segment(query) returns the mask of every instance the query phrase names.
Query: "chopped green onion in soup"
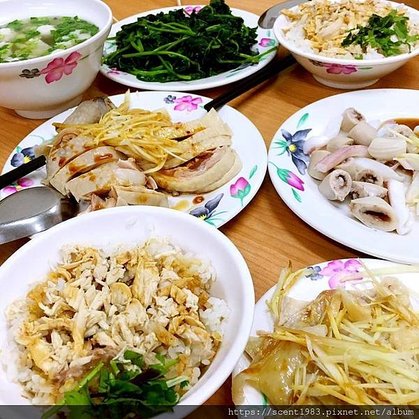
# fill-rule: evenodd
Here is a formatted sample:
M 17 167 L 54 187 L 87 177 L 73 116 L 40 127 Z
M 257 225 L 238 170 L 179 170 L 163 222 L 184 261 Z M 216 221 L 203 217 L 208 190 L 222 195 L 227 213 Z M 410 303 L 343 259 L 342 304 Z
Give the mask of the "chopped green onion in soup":
M 76 16 L 74 17 L 64 16 L 62 17 L 32 17 L 27 19 L 15 20 L 0 27 L 0 63 L 25 60 L 43 56 L 60 50 L 64 50 L 76 45 L 90 38 L 98 32 L 99 28 L 93 24 Z

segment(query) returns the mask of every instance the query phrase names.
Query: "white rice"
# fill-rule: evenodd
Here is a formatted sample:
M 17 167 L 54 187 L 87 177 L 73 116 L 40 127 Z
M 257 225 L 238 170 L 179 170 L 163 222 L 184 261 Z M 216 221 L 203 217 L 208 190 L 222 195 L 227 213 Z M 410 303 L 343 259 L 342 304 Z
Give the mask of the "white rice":
M 46 281 L 36 285 L 43 290 L 39 302 L 37 291 L 10 305 L 6 313 L 9 324 L 8 358 L 2 357 L 9 379 L 21 383 L 24 395 L 35 404 L 55 404 L 61 397 L 63 392 L 77 385 L 77 380 L 66 380 L 64 385 L 58 385 L 51 377 L 65 376 L 69 369 L 92 368 L 93 349 L 98 347 L 120 352 L 129 349 L 142 353 L 147 364 L 155 363 L 157 352 L 171 359 L 180 359 L 169 375 L 187 377 L 191 385 L 195 384 L 216 353 L 222 338 L 224 321 L 230 313 L 225 300 L 208 295 L 216 274 L 211 264 L 198 258 L 193 254 L 185 252 L 165 239 L 152 239 L 130 252 L 126 263 L 126 250 L 109 254 L 93 248 L 68 247 L 63 250 L 63 262 Z M 139 289 L 135 270 L 130 264 L 135 254 L 137 264 L 144 263 L 158 269 L 158 276 L 151 277 L 144 287 Z M 65 321 L 60 315 L 60 304 L 65 304 L 71 312 L 69 319 L 71 326 L 70 331 L 57 326 L 44 328 L 55 321 Z M 39 361 L 37 353 L 33 348 L 34 340 L 48 351 L 48 362 Z M 130 304 L 135 300 L 144 302 L 142 311 L 135 311 L 135 322 L 129 316 Z M 115 294 L 115 286 L 131 288 L 131 297 L 123 299 L 123 294 Z M 82 349 L 77 349 L 75 330 L 82 334 Z M 42 312 L 33 316 L 34 301 Z M 81 330 L 77 328 L 82 316 L 86 319 Z M 147 296 L 151 291 L 151 300 L 146 305 Z M 65 276 L 72 274 L 71 279 Z
M 355 59 L 360 57 L 364 60 L 369 60 L 385 58 L 377 49 L 370 47 L 365 51 L 358 45 L 354 44 L 344 47 L 340 44 L 350 31 L 359 25 L 363 26 L 367 24 L 369 18 L 374 13 L 385 17 L 394 7 L 387 2 L 376 0 L 340 0 L 336 1 L 324 0 L 313 0 L 296 8 L 283 11 L 281 28 L 284 38 L 296 49 L 304 53 L 314 54 L 331 58 L 348 59 Z M 401 3 L 396 9 L 409 17 L 409 35 L 419 34 L 419 15 L 410 15 Z M 323 36 L 322 32 L 333 27 L 331 34 Z M 402 53 L 409 52 L 408 46 L 401 46 Z M 419 41 L 414 44 L 412 49 L 419 48 Z M 337 19 L 342 19 L 341 24 L 337 24 Z M 350 22 L 343 23 L 346 18 Z

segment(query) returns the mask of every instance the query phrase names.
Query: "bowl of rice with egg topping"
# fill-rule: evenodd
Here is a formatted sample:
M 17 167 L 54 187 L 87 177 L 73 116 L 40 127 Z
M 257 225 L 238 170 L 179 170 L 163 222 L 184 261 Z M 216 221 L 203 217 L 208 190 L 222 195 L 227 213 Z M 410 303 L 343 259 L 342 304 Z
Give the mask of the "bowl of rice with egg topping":
M 231 372 L 244 348 L 252 323 L 254 303 L 253 285 L 247 265 L 237 249 L 223 234 L 203 221 L 177 211 L 154 207 L 120 207 L 83 215 L 63 223 L 41 234 L 13 254 L 0 268 L 0 319 L 1 367 L 6 371 L 0 375 L 0 404 L 68 405 L 85 403 L 93 411 L 119 408 L 122 416 L 133 411 L 152 416 L 182 405 L 191 409 L 203 403 L 220 387 Z
M 299 63 L 312 74 L 317 81 L 328 86 L 344 89 L 356 89 L 372 85 L 382 77 L 392 72 L 419 54 L 419 11 L 403 4 L 393 2 L 376 0 L 312 0 L 289 9 L 284 9 L 274 24 L 274 33 L 280 43 L 291 52 Z

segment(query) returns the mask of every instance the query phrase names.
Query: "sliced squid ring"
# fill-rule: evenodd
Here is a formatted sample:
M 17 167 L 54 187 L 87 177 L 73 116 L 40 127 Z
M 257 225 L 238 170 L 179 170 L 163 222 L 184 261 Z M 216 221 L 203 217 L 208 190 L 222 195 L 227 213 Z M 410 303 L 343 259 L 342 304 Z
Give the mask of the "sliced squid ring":
M 326 176 L 320 184 L 319 187 L 320 192 L 328 199 L 331 200 L 344 201 L 350 192 L 352 187 L 352 179 L 348 173 L 340 169 L 336 169 Z
M 398 218 L 394 210 L 384 199 L 377 197 L 366 197 L 352 200 L 349 205 L 352 215 L 368 227 L 384 231 L 394 231 L 398 226 Z

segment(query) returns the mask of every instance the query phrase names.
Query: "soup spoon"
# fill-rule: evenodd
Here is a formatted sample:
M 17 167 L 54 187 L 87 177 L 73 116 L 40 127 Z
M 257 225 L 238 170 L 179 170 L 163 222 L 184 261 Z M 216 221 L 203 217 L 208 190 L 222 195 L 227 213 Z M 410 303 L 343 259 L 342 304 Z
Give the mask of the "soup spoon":
M 0 201 L 0 244 L 2 244 L 41 232 L 59 223 L 75 216 L 79 210 L 79 206 L 74 199 L 65 197 L 56 191 L 48 187 L 42 186 L 37 186 L 19 191 L 12 194 Z

